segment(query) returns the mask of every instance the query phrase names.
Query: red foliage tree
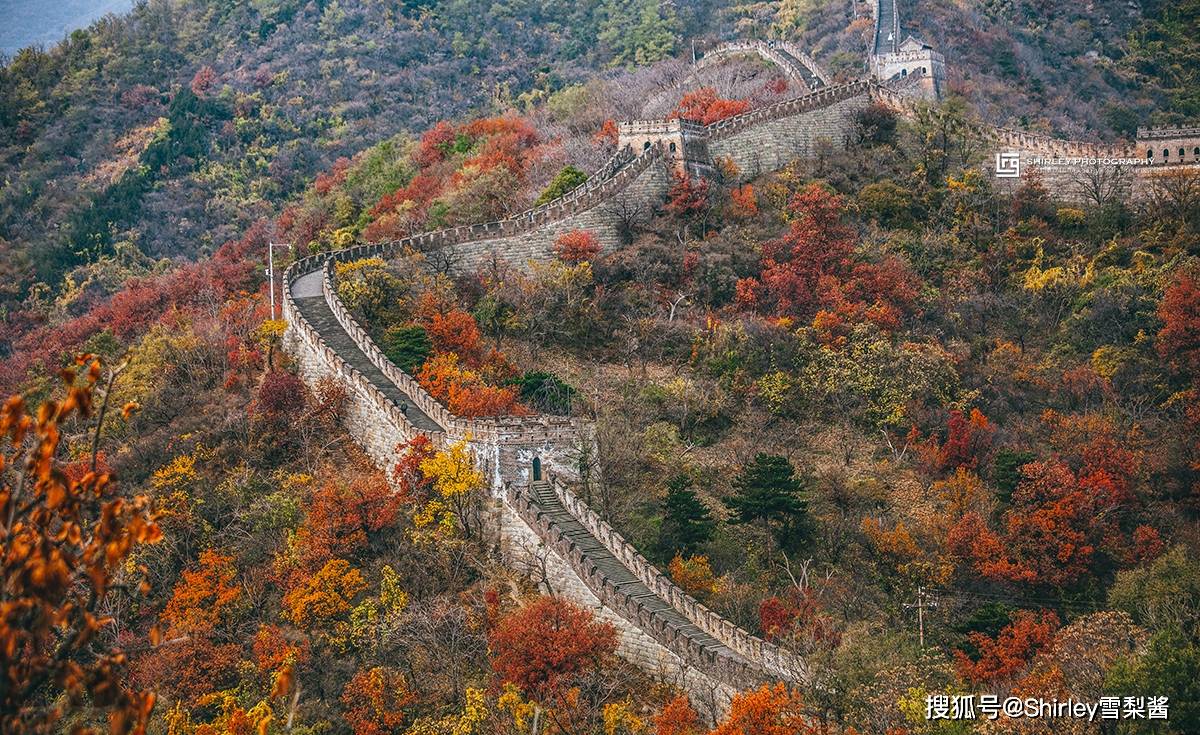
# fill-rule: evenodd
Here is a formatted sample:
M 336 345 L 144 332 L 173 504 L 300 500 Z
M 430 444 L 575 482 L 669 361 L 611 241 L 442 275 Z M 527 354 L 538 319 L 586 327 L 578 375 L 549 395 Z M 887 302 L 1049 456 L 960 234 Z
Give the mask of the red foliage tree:
M 1010 623 L 1000 630 L 994 639 L 984 634 L 976 632 L 968 636 L 979 652 L 978 658 L 973 660 L 960 650 L 954 652 L 958 670 L 962 677 L 976 684 L 994 683 L 1011 677 L 1024 668 L 1037 652 L 1052 642 L 1059 625 L 1059 619 L 1053 611 L 1044 611 L 1040 614 L 1022 610 L 1013 615 Z
M 746 100 L 725 99 L 718 96 L 715 89 L 710 87 L 705 87 L 685 94 L 671 116 L 701 123 L 707 125 L 746 112 L 750 107 L 750 102 Z
M 1061 461 L 1032 462 L 1021 468 L 1022 478 L 1013 495 L 1013 507 L 1005 514 L 1003 534 L 992 532 L 978 515 L 968 512 L 949 533 L 948 546 L 960 557 L 971 560 L 979 572 L 989 579 L 1063 588 L 1074 586 L 1087 576 L 1103 571 L 1100 564 L 1133 560 L 1134 554 L 1130 540 L 1123 534 L 1118 523 L 1126 498 L 1106 472 L 1098 471 L 1078 476 Z
M 193 94 L 198 96 L 202 96 L 209 91 L 217 79 L 217 74 L 211 66 L 205 65 L 198 70 L 193 77 L 190 83 L 190 88 Z
M 423 461 L 433 456 L 436 450 L 429 438 L 423 435 L 418 435 L 408 442 L 400 446 L 401 456 L 393 471 L 393 476 L 400 486 L 403 497 L 419 501 L 428 498 L 433 482 L 426 477 L 420 467 Z
M 454 126 L 447 121 L 440 121 L 422 135 L 414 159 L 423 169 L 443 160 L 448 147 L 454 143 L 457 134 Z
M 961 467 L 977 471 L 993 443 L 996 430 L 983 413 L 976 408 L 972 408 L 968 416 L 957 410 L 951 410 L 946 426 L 947 436 L 945 442 L 939 445 L 932 439 L 923 449 L 922 453 L 928 463 L 938 471 L 951 472 Z
M 310 644 L 306 636 L 297 632 L 288 630 L 276 625 L 264 625 L 256 632 L 252 645 L 253 659 L 260 673 L 269 673 L 282 670 L 285 666 L 297 667 L 302 666 L 310 660 L 311 654 Z
M 594 233 L 588 230 L 581 230 L 577 229 L 564 233 L 557 238 L 554 245 L 555 254 L 563 261 L 569 263 L 577 263 L 585 261 L 592 261 L 600 251 L 600 245 Z
M 685 172 L 677 171 L 673 173 L 674 180 L 672 186 L 668 191 L 665 209 L 673 215 L 687 219 L 704 212 L 708 207 L 709 184 L 704 178 L 694 179 Z
M 124 585 L 144 591 L 150 587 L 136 567 L 138 548 L 162 537 L 148 498 L 120 492 L 110 476 L 92 469 L 75 481 L 64 472 L 57 458 L 62 455 L 61 438 L 88 429 L 94 406 L 94 388 L 102 373 L 100 362 L 81 355 L 73 368 L 59 372 L 64 390 L 58 399 L 48 399 L 31 415 L 21 395 L 6 399 L 0 412 L 0 576 L 0 732 L 17 735 L 63 731 L 94 733 L 89 725 L 107 719 L 112 733 L 144 732 L 156 695 L 135 690 L 125 678 L 126 654 L 101 632 L 109 628 L 112 612 L 123 604 L 116 596 Z
M 489 633 L 492 666 L 500 683 L 513 683 L 530 696 L 542 698 L 553 694 L 583 673 L 601 669 L 611 657 L 616 648 L 616 632 L 611 624 L 596 621 L 590 612 L 560 598 L 542 596 L 529 602 L 502 618 Z
M 1165 291 L 1157 314 L 1164 324 L 1156 337 L 1156 345 L 1159 355 L 1175 369 L 1200 382 L 1200 269 L 1190 268 L 1177 273 Z
M 896 329 L 901 314 L 912 310 L 917 294 L 916 280 L 901 261 L 890 257 L 876 264 L 854 259 L 854 230 L 842 221 L 846 206 L 843 198 L 818 184 L 812 184 L 796 194 L 788 205 L 792 218 L 788 232 L 783 237 L 763 244 L 761 277 L 740 280 L 737 286 L 737 302 L 744 306 L 769 309 L 777 316 L 796 316 L 810 320 L 819 310 L 835 316 L 840 323 L 873 322 L 886 329 Z
M 283 371 L 272 371 L 265 375 L 256 396 L 254 406 L 255 413 L 269 420 L 275 420 L 294 416 L 305 404 L 306 389 L 298 377 L 291 373 Z

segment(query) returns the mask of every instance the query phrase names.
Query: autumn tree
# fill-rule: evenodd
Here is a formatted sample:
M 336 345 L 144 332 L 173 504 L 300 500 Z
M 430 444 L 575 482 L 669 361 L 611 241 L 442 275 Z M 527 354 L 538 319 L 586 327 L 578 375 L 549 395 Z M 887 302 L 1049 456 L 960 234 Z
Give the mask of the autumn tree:
M 127 655 L 103 634 L 112 621 L 108 614 L 119 596 L 147 589 L 131 559 L 136 550 L 161 538 L 148 497 L 122 495 L 109 474 L 97 471 L 94 446 L 91 467 L 76 478 L 68 476 L 58 458 L 63 431 L 78 432 L 93 415 L 96 386 L 102 375 L 101 363 L 86 354 L 60 373 L 66 392 L 61 400 L 47 399 L 32 416 L 19 396 L 8 398 L 0 412 L 0 432 L 9 444 L 1 458 L 5 471 L 0 493 L 0 529 L 3 590 L 0 601 L 0 730 L 13 734 L 52 732 L 73 712 L 80 713 L 79 730 L 95 730 L 85 723 L 106 716 L 110 733 L 144 732 L 156 695 L 131 688 L 124 676 Z M 102 423 L 106 406 L 102 403 L 97 421 Z
M 350 612 L 354 598 L 367 587 L 360 571 L 341 559 L 333 559 L 308 579 L 287 593 L 283 599 L 285 617 L 298 626 L 302 627 L 330 625 Z
M 673 183 L 667 194 L 667 199 L 664 209 L 687 224 L 699 224 L 703 235 L 703 222 L 709 210 L 709 182 L 703 178 L 694 178 L 684 171 L 675 171 L 673 175 Z
M 890 331 L 899 328 L 901 315 L 913 311 L 917 295 L 917 282 L 905 263 L 895 257 L 882 257 L 874 263 L 854 254 L 855 232 L 845 221 L 846 205 L 844 198 L 815 183 L 797 192 L 788 205 L 790 227 L 782 237 L 763 243 L 760 276 L 740 279 L 737 284 L 737 300 L 742 306 L 778 315 L 813 319 L 815 327 L 823 323 L 827 332 L 833 322 L 859 323 L 870 322 Z
M 588 230 L 572 230 L 556 237 L 554 247 L 555 253 L 562 261 L 573 264 L 585 261 L 592 261 L 600 251 L 600 244 L 594 233 Z
M 757 689 L 737 694 L 732 700 L 727 718 L 709 735 L 805 735 L 818 733 L 805 709 L 801 696 L 781 682 L 774 685 L 765 684 Z
M 686 557 L 677 553 L 668 565 L 668 574 L 677 585 L 690 595 L 704 600 L 718 591 L 718 581 L 706 555 L 697 555 Z
M 184 571 L 180 580 L 176 585 L 172 596 L 162 614 L 162 620 L 169 626 L 168 631 L 171 636 L 200 635 L 211 635 L 221 625 L 226 622 L 232 610 L 242 598 L 242 588 L 235 583 L 237 572 L 232 563 L 232 557 L 223 555 L 212 549 L 207 549 L 200 554 L 197 568 Z
M 652 723 L 654 727 L 654 735 L 701 735 L 704 730 L 700 717 L 691 705 L 686 695 L 680 695 L 668 701 L 652 719 Z
M 995 638 L 979 633 L 970 633 L 969 638 L 980 654 L 974 661 L 961 651 L 954 652 L 960 674 L 966 679 L 975 683 L 993 683 L 1013 676 L 1025 667 L 1036 653 L 1051 642 L 1059 626 L 1059 620 L 1056 614 L 1047 610 L 1039 614 L 1028 611 L 1018 611 Z
M 746 112 L 750 107 L 750 102 L 746 100 L 726 99 L 719 96 L 713 87 L 703 87 L 685 94 L 672 114 L 676 117 L 706 125 Z
M 475 466 L 475 459 L 465 441 L 460 440 L 444 450 L 440 450 L 421 460 L 419 466 L 421 473 L 431 482 L 434 498 L 416 516 L 420 519 L 426 519 L 444 529 L 446 524 L 455 524 L 468 538 L 481 533 L 480 496 L 484 486 L 484 474 Z M 430 509 L 430 504 L 436 504 L 437 508 Z
M 385 735 L 399 731 L 406 719 L 406 709 L 417 700 L 402 672 L 389 667 L 374 667 L 356 672 L 345 686 L 341 698 L 344 709 L 343 716 L 354 735 Z
M 527 602 L 498 621 L 488 635 L 493 668 L 500 683 L 513 683 L 532 697 L 547 698 L 561 688 L 571 686 L 576 677 L 603 668 L 616 650 L 616 632 L 611 624 L 594 620 L 591 613 L 561 598 L 541 596 Z
M 1158 313 L 1163 325 L 1157 336 L 1156 345 L 1159 355 L 1171 365 L 1173 369 L 1190 376 L 1200 384 L 1200 268 L 1181 269 L 1174 277 L 1164 292 Z

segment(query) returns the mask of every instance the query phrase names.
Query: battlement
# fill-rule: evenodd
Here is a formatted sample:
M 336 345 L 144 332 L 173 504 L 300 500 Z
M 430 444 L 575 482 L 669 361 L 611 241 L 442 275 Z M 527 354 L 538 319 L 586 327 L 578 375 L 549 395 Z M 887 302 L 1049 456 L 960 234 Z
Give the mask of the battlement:
M 705 52 L 695 63 L 696 68 L 701 69 L 714 65 L 729 57 L 741 54 L 753 53 L 774 64 L 791 80 L 800 82 L 811 91 L 830 84 L 830 78 L 811 56 L 794 43 L 780 40 L 762 40 L 754 39 L 723 42 Z
M 1178 127 L 1168 127 L 1140 127 L 1137 129 L 1136 138 L 1140 140 L 1182 138 L 1193 138 L 1200 137 L 1200 126 Z
M 791 117 L 807 111 L 823 108 L 842 100 L 870 93 L 873 83 L 865 79 L 853 82 L 826 87 L 812 93 L 749 111 L 717 122 L 707 126 L 708 138 L 712 141 L 731 136 L 738 132 L 765 122 Z

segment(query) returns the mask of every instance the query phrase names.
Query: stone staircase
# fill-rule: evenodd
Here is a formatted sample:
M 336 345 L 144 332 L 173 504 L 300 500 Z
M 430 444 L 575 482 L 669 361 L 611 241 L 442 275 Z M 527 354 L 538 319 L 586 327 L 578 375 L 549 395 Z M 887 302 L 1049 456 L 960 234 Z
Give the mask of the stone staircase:
M 570 540 L 574 546 L 607 580 L 627 597 L 637 602 L 638 606 L 657 621 L 650 629 L 670 629 L 673 638 L 683 636 L 713 659 L 727 659 L 751 668 L 755 665 L 698 627 L 647 586 L 624 564 L 619 560 L 564 506 L 549 481 L 535 481 L 529 485 L 529 495 L 531 502 L 562 536 Z

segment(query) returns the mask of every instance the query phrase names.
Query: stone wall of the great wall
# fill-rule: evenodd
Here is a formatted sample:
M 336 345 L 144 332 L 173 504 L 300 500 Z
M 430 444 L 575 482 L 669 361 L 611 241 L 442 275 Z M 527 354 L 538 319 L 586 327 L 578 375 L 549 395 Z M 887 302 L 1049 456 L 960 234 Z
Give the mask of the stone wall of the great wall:
M 725 120 L 709 126 L 708 150 L 714 161 L 729 159 L 737 165 L 740 180 L 748 180 L 770 171 L 778 170 L 792 160 L 813 156 L 822 141 L 836 148 L 842 148 L 854 127 L 857 114 L 871 102 L 871 89 L 868 83 L 855 83 L 829 88 L 807 96 Z

